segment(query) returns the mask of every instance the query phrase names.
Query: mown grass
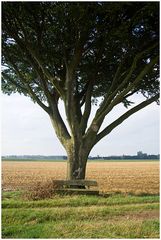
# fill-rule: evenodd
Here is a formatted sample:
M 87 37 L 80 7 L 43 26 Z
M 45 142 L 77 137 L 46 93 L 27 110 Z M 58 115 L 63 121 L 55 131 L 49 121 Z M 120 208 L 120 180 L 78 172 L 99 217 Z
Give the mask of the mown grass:
M 25 200 L 22 196 L 20 192 L 7 192 L 3 194 L 2 205 L 2 237 L 5 238 L 159 238 L 159 221 L 158 217 L 159 207 L 159 196 L 136 196 L 122 195 L 118 194 L 107 197 L 97 196 L 56 196 L 51 199 L 33 201 Z

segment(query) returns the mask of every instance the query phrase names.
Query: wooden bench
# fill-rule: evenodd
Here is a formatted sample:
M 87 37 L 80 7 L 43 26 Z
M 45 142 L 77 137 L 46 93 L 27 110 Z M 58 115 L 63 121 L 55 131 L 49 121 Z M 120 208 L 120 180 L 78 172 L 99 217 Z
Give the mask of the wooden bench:
M 79 194 L 98 195 L 99 193 L 98 189 L 89 189 L 92 187 L 96 188 L 97 186 L 98 188 L 98 183 L 94 180 L 53 180 L 53 186 L 55 187 L 55 191 L 56 193 L 71 194 Z

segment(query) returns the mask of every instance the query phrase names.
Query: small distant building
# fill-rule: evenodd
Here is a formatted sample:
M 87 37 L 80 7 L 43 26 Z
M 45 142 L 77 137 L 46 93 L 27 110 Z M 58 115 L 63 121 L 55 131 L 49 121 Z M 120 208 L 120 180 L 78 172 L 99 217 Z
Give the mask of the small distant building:
M 137 156 L 141 157 L 143 155 L 142 151 L 138 151 L 137 154 Z
M 137 153 L 137 157 L 141 158 L 145 158 L 143 159 L 147 158 L 148 154 L 147 156 L 147 153 L 143 153 L 142 151 L 138 151 Z

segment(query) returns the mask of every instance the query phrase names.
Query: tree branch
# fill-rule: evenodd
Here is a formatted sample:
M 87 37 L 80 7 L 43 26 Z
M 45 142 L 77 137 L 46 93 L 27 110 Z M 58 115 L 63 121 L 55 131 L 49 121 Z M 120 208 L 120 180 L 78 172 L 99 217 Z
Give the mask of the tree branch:
M 116 83 L 117 83 L 119 78 L 118 76 L 120 73 L 122 65 L 122 63 L 120 63 L 117 70 L 115 75 L 111 86 L 107 94 L 107 96 L 104 101 L 104 102 L 101 107 L 98 111 L 98 113 L 99 113 L 105 109 L 107 105 L 109 105 L 113 99 L 120 90 L 121 92 L 124 87 L 125 89 L 125 87 L 132 75 L 132 74 L 136 67 L 138 60 L 140 60 L 141 56 L 142 58 L 144 54 L 147 53 L 153 49 L 159 44 L 157 43 L 154 44 L 136 55 L 134 58 L 133 62 L 128 73 L 122 82 L 118 86 L 116 89 L 114 88 Z M 145 75 L 144 72 L 147 72 L 148 68 L 154 65 L 153 62 L 151 63 L 146 65 L 144 69 L 138 76 L 138 78 L 136 78 L 134 85 L 136 85 L 138 81 L 137 80 L 137 79 L 141 79 L 141 77 Z M 124 95 L 127 93 L 128 93 L 129 90 L 126 89 L 130 89 L 130 84 L 125 90 L 126 93 Z M 110 94 L 108 97 L 108 93 Z M 156 62 L 156 60 L 153 61 Z
M 157 94 L 157 95 L 145 101 L 144 101 L 136 106 L 129 110 L 125 113 L 112 123 L 109 125 L 97 135 L 96 139 L 95 144 L 99 142 L 102 138 L 109 134 L 113 129 L 119 125 L 130 116 L 140 110 L 147 106 L 158 99 L 159 98 L 159 94 Z
M 82 133 L 83 135 L 87 126 L 87 124 L 91 110 L 91 99 L 93 87 L 93 80 L 94 82 L 93 78 L 89 83 L 88 85 L 87 92 L 85 99 L 85 107 L 83 115 L 81 121 L 80 126 L 81 131 L 82 129 Z
M 45 106 L 36 95 L 30 86 L 28 82 L 23 73 L 21 73 L 21 72 L 18 68 L 17 66 L 12 60 L 9 56 L 9 52 L 8 55 L 8 60 L 9 62 L 12 66 L 14 70 L 24 84 L 25 84 L 29 91 L 29 94 L 32 95 L 32 96 L 39 105 L 48 113 L 49 113 L 49 107 Z M 49 105 L 51 101 L 49 92 L 48 90 L 45 82 L 43 78 L 42 80 L 43 84 L 43 89 L 46 95 L 47 99 L 49 103 Z M 41 73 L 40 76 L 41 78 Z
M 19 77 L 26 87 L 24 87 L 20 85 L 15 81 L 8 77 L 10 76 L 6 75 L 8 74 L 2 73 L 3 77 L 5 77 L 7 79 L 17 87 L 21 89 L 23 93 L 24 92 L 25 92 L 29 94 L 33 100 L 35 100 L 39 106 L 49 114 L 50 112 L 50 108 L 48 107 L 40 101 L 40 100 L 34 92 L 30 86 L 26 81 L 24 77 L 17 68 L 15 64 L 14 67 L 13 65 L 14 69 Z
M 52 76 L 48 70 L 44 67 L 43 68 L 43 64 L 40 58 L 36 53 L 28 42 L 27 40 L 27 36 L 25 34 L 25 39 L 24 41 L 21 39 L 16 35 L 16 31 L 14 32 L 6 23 L 6 27 L 11 35 L 15 40 L 19 46 L 23 53 L 25 50 L 25 52 L 29 58 L 31 63 L 31 57 L 29 57 L 31 55 L 38 65 L 36 68 L 37 70 L 39 66 L 43 73 L 49 80 L 54 86 L 57 90 L 63 99 L 64 96 L 64 93 L 62 88 L 59 85 L 59 83 L 56 78 L 52 77 Z
M 53 126 L 55 130 L 57 136 L 60 141 L 63 145 L 65 148 L 68 143 L 67 141 L 71 139 L 71 137 L 67 129 L 61 116 L 59 112 L 58 107 L 56 103 L 54 103 L 53 106 L 53 113 L 50 114 L 50 118 Z
M 40 58 L 36 53 L 31 47 L 28 43 L 26 44 L 27 48 L 33 57 L 36 61 L 38 65 L 42 71 L 43 73 L 46 77 L 54 86 L 59 93 L 62 98 L 64 98 L 64 94 L 63 90 L 60 86 L 59 83 L 56 78 L 53 77 L 48 70 L 44 67 L 42 62 Z
M 40 101 L 40 100 L 37 96 L 32 89 L 29 84 L 27 84 L 28 92 L 33 99 L 38 103 L 40 107 L 44 109 L 49 115 L 50 113 L 51 112 L 49 107 L 48 107 Z
M 109 105 L 107 104 L 102 107 L 102 106 L 98 109 L 92 122 L 86 134 L 87 136 L 90 135 L 91 132 L 95 132 L 97 134 L 105 117 L 113 108 L 115 106 L 123 101 L 125 96 L 131 91 L 133 91 L 137 85 L 141 81 L 144 76 L 154 65 L 158 60 L 159 57 L 157 56 L 153 58 L 150 63 L 145 66 L 144 68 L 132 83 L 129 84 L 127 88 L 126 88 L 112 100 L 109 104 Z
M 97 119 L 102 119 L 106 116 L 108 112 L 112 110 L 112 108 L 123 100 L 125 95 L 127 94 L 131 91 L 135 91 L 134 90 L 137 85 L 148 72 L 155 64 L 158 60 L 159 57 L 157 56 L 153 58 L 150 63 L 145 66 L 144 68 L 132 83 L 128 83 L 130 84 L 119 94 L 114 98 L 113 93 L 112 96 L 113 96 L 111 100 L 113 101 L 109 103 L 108 99 L 105 105 L 104 103 L 104 106 L 101 106 L 99 110 L 97 111 L 96 116 Z
M 81 43 L 79 38 L 77 44 L 76 42 L 75 52 L 73 58 L 69 64 L 66 60 L 66 71 L 65 92 L 65 105 L 68 122 L 69 122 L 71 130 L 72 130 L 74 126 L 76 126 L 78 127 L 79 122 L 77 121 L 76 123 L 76 118 L 75 116 L 77 111 L 75 108 L 75 107 L 77 104 L 76 99 L 74 96 L 76 93 L 76 83 L 75 72 L 78 65 L 80 61 L 82 55 L 83 47 L 83 43 L 82 41 Z

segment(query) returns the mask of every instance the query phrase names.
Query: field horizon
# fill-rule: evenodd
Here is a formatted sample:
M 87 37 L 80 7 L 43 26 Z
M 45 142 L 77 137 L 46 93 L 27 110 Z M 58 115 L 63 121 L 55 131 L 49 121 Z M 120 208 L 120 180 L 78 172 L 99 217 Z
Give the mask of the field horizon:
M 105 159 L 99 158 L 101 159 L 88 159 L 88 162 L 151 162 L 160 161 L 160 159 Z M 7 158 L 3 159 L 2 157 L 1 161 L 3 162 L 4 161 L 14 161 L 21 162 L 25 161 L 32 162 L 38 161 L 36 162 L 67 162 L 67 160 L 65 159 L 30 159 L 26 158 L 22 159 L 13 159 Z

